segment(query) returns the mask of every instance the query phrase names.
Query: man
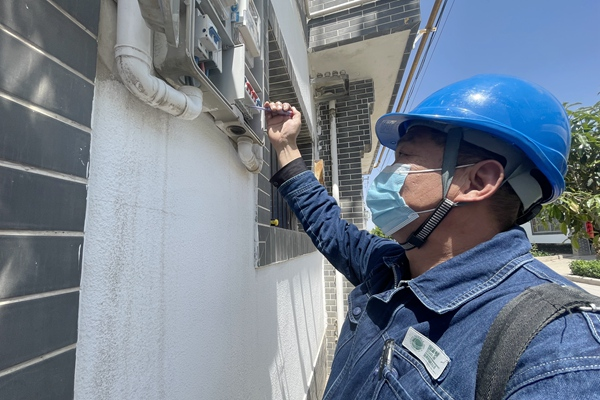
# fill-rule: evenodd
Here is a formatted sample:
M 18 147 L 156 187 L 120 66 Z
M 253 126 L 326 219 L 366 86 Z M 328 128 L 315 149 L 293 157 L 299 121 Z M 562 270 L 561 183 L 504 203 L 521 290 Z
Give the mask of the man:
M 516 78 L 497 75 L 480 75 L 439 90 L 408 114 L 393 113 L 382 116 L 375 126 L 380 143 L 395 151 L 395 164 L 384 169 L 371 186 L 366 200 L 375 222 L 395 242 L 374 236 L 340 219 L 340 209 L 305 167 L 295 143 L 300 126 L 300 113 L 287 103 L 273 102 L 264 104 L 274 112 L 267 114 L 269 136 L 282 168 L 270 179 L 291 206 L 319 251 L 356 286 L 349 296 L 349 312 L 340 335 L 324 399 L 474 399 L 477 365 L 486 334 L 502 307 L 527 288 L 551 281 L 563 285 L 571 284 L 531 256 L 529 240 L 519 225 L 535 217 L 542 204 L 555 200 L 563 191 L 571 133 L 564 107 L 545 89 Z M 521 357 L 505 391 L 505 399 L 600 398 L 600 314 L 574 313 L 551 322 L 534 338 Z M 276 114 L 280 111 L 293 110 L 293 118 Z

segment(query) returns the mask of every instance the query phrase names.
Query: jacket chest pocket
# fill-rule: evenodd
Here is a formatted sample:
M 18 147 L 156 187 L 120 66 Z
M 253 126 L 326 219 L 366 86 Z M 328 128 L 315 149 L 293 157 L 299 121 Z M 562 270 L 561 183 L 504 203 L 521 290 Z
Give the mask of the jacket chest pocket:
M 367 399 L 374 400 L 391 400 L 395 399 L 404 400 L 420 399 L 411 396 L 404 388 L 398 380 L 397 371 L 393 368 L 384 367 L 386 368 L 379 374 L 379 368 L 375 368 L 368 380 L 354 398 L 356 400 L 363 400 Z
M 439 399 L 452 399 L 453 397 L 442 388 L 440 382 L 446 374 L 442 375 L 438 380 L 433 379 L 421 362 L 402 347 L 396 342 L 387 340 L 384 346 L 381 358 L 371 374 L 370 378 L 355 399 L 387 400 L 392 399 L 400 399 L 404 400 L 413 399 L 418 400 Z
M 385 378 L 379 382 L 374 393 L 373 400 L 395 399 L 408 400 L 412 400 L 413 398 L 402 386 L 398 381 L 393 370 L 385 371 Z

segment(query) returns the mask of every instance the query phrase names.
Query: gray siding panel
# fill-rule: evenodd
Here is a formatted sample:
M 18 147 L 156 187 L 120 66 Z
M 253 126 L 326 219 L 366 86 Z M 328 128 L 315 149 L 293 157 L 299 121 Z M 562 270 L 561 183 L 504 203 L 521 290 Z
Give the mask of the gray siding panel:
M 59 400 L 72 399 L 74 392 L 74 376 L 73 372 L 76 358 L 75 354 L 75 350 L 70 350 L 55 357 L 50 358 L 37 363 L 11 374 L 0 377 L 0 394 L 2 394 L 2 400 Z
M 0 6 L 0 23 L 17 32 L 24 38 L 36 45 L 45 51 L 81 73 L 93 82 L 95 76 L 97 44 L 95 39 L 87 34 L 81 34 L 80 27 L 49 3 L 45 1 L 26 2 L 22 1 L 1 1 Z
M 86 204 L 86 185 L 82 184 L 16 170 L 0 167 L 0 225 L 0 229 L 45 230 L 72 231 L 83 232 Z
M 20 41 L 0 30 L 0 89 L 6 92 L 84 125 L 90 127 L 94 86 L 43 55 L 31 49 Z
M 87 0 L 83 1 L 79 0 L 54 0 L 55 3 L 71 15 L 89 31 L 96 35 L 98 34 L 98 19 L 100 7 L 100 0 Z
M 79 292 L 74 292 L 66 294 L 7 304 L 0 306 L 0 371 L 9 367 L 62 348 L 75 343 L 77 339 L 77 325 Z
M 73 398 L 75 355 L 74 345 L 77 339 L 77 325 L 83 237 L 47 234 L 43 231 L 62 231 L 83 232 L 87 197 L 86 179 L 90 155 L 90 132 L 96 69 L 100 0 L 36 0 L 32 1 L 0 0 L 0 143 L 0 230 L 10 231 L 0 235 L 0 369 L 0 400 L 60 400 Z M 52 172 L 70 175 L 59 180 Z M 61 290 L 74 292 L 57 294 Z
M 90 137 L 88 133 L 42 114 L 34 112 L 18 104 L 0 97 L 0 159 L 64 173 L 83 177 L 87 177 L 87 167 L 89 160 Z
M 49 237 L 27 236 L 0 236 L 0 276 L 3 277 L 0 287 L 0 300 L 15 297 L 75 287 L 79 287 L 81 272 L 80 247 L 83 243 L 83 237 Z

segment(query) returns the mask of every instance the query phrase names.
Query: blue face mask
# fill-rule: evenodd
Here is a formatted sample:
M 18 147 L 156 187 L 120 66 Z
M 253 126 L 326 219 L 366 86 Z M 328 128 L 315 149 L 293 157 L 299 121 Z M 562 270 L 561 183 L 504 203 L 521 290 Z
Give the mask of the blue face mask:
M 433 209 L 416 212 L 409 207 L 400 195 L 401 189 L 408 174 L 434 172 L 442 169 L 428 169 L 424 170 L 410 171 L 411 164 L 394 164 L 383 169 L 373 182 L 368 190 L 366 202 L 371 212 L 373 222 L 382 230 L 385 235 L 389 236 L 407 225 L 418 218 L 419 214 L 434 211 Z

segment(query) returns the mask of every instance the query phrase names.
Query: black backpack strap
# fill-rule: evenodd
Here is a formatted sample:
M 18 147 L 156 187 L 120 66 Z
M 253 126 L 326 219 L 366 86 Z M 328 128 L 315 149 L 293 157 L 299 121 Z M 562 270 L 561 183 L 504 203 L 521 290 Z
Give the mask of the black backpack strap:
M 494 321 L 487 335 L 479 358 L 476 385 L 476 400 L 498 400 L 503 398 L 507 384 L 514 371 L 520 357 L 536 334 L 554 319 L 583 307 L 587 307 L 591 310 L 595 310 L 600 304 L 600 298 L 592 295 L 580 289 L 551 283 L 547 283 L 529 288 L 509 302 L 500 312 Z

